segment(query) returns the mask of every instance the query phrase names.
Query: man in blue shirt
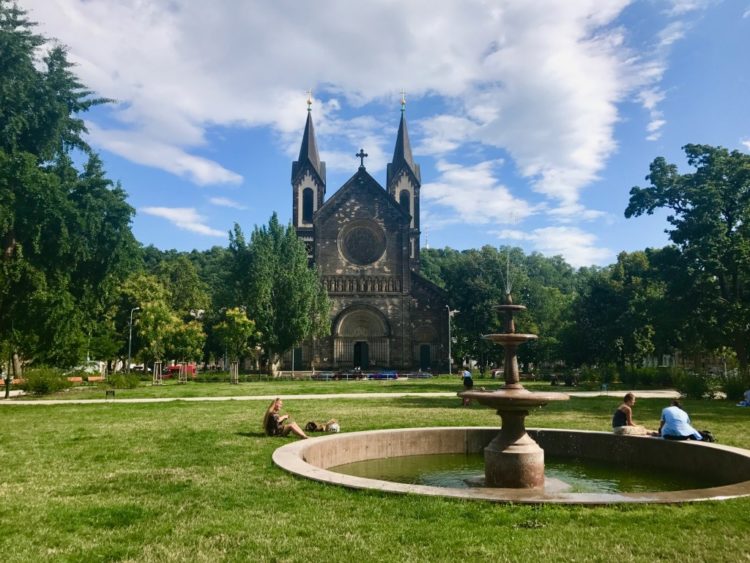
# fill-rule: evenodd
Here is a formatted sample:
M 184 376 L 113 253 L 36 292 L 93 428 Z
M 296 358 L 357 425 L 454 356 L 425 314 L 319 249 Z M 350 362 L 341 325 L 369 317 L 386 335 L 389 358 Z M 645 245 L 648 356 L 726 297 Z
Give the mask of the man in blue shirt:
M 702 440 L 701 434 L 691 426 L 690 418 L 687 413 L 683 410 L 679 401 L 673 399 L 671 406 L 662 410 L 659 432 L 663 438 L 673 440 Z

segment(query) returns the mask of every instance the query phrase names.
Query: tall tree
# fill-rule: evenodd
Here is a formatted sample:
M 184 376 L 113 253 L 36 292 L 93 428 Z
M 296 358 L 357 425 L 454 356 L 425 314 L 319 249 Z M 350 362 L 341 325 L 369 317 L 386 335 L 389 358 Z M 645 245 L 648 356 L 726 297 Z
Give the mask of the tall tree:
M 134 211 L 125 201 L 125 193 L 105 178 L 100 162 L 82 138 L 86 128 L 79 114 L 107 100 L 93 97 L 74 75 L 63 47 L 53 44 L 40 59 L 37 55 L 48 40 L 32 31 L 34 26 L 15 3 L 0 0 L 0 339 L 10 342 L 14 352 L 39 361 L 70 364 L 80 360 L 89 338 L 96 330 L 99 319 L 106 318 L 105 309 L 115 279 L 122 275 L 122 266 L 135 244 L 129 226 Z M 81 173 L 73 166 L 72 151 L 81 151 L 90 158 Z
M 230 250 L 232 257 L 232 283 L 237 295 L 238 303 L 245 307 L 248 317 L 254 321 L 260 334 L 260 343 L 272 372 L 280 355 L 307 338 L 326 335 L 330 330 L 328 319 L 330 304 L 316 270 L 309 267 L 304 243 L 298 239 L 292 226 L 283 227 L 274 213 L 267 226 L 255 227 L 248 244 L 240 227 L 236 225 L 230 235 Z
M 680 174 L 676 165 L 667 163 L 663 157 L 656 158 L 650 166 L 650 172 L 646 179 L 652 184 L 645 188 L 633 187 L 630 192 L 630 200 L 625 212 L 626 217 L 638 216 L 644 213 L 651 214 L 658 208 L 666 208 L 671 212 L 667 219 L 671 227 L 667 232 L 679 251 L 680 263 L 693 288 L 700 288 L 694 294 L 698 300 L 695 305 L 708 337 L 718 335 L 724 344 L 734 349 L 743 373 L 747 374 L 750 336 L 750 293 L 748 286 L 750 271 L 750 155 L 713 146 L 690 144 L 683 147 L 689 164 L 695 172 Z

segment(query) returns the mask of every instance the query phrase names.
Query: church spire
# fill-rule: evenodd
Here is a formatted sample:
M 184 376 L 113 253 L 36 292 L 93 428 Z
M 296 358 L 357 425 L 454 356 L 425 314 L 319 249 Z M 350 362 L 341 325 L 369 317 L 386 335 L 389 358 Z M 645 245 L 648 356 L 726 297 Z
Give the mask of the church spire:
M 406 165 L 412 173 L 418 176 L 418 172 L 413 160 L 412 152 L 406 123 L 405 112 L 406 101 L 404 92 L 402 90 L 401 107 L 401 117 L 391 166 L 394 171 Z
M 326 164 L 320 160 L 316 141 L 311 112 L 312 100 L 312 92 L 308 90 L 307 105 L 307 117 L 298 159 L 292 163 L 291 179 L 293 202 L 293 224 L 299 237 L 303 239 L 308 245 L 308 251 L 311 252 L 313 237 L 313 215 L 319 208 L 323 206 L 326 187 Z
M 387 165 L 387 175 L 386 188 L 389 194 L 410 216 L 410 221 L 407 227 L 407 234 L 409 242 L 409 263 L 411 270 L 419 271 L 420 219 L 420 193 L 421 181 L 420 166 L 414 162 L 406 123 L 405 112 L 406 101 L 405 92 L 401 91 L 401 115 L 392 162 Z
M 311 92 L 308 91 L 307 106 L 308 104 L 307 118 L 302 141 L 298 160 L 294 163 L 292 174 L 293 176 L 307 164 L 312 167 L 324 184 L 325 182 L 325 164 L 321 163 L 317 147 L 311 111 L 312 99 Z

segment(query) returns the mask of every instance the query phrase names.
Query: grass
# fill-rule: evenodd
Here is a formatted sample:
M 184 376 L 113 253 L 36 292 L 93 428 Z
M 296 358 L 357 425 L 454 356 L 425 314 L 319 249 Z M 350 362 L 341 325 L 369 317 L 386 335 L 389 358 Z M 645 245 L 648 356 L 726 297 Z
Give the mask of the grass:
M 64 561 L 476 561 L 653 561 L 664 560 L 707 561 L 748 560 L 746 544 L 750 531 L 750 499 L 679 506 L 618 506 L 599 508 L 506 505 L 348 490 L 296 478 L 275 467 L 270 460 L 273 450 L 292 439 L 266 438 L 259 430 L 265 401 L 246 402 L 131 404 L 121 403 L 42 406 L 1 406 L 0 467 L 4 468 L 0 489 L 0 553 L 3 561 L 59 560 Z M 385 397 L 381 399 L 287 400 L 284 407 L 299 422 L 339 418 L 344 432 L 386 427 L 498 424 L 494 412 L 480 407 L 460 408 L 458 398 Z M 607 430 L 616 397 L 577 398 L 536 411 L 529 420 L 530 426 Z M 697 427 L 710 428 L 722 443 L 750 449 L 750 409 L 739 409 L 726 401 L 685 402 Z M 636 421 L 654 426 L 665 401 L 641 398 L 635 408 Z M 445 381 L 456 391 L 456 380 Z
M 116 389 L 117 398 L 216 397 L 230 397 L 254 395 L 271 395 L 357 393 L 388 393 L 457 392 L 463 389 L 460 376 L 446 374 L 427 379 L 316 381 L 284 379 L 276 379 L 256 381 L 246 381 L 233 385 L 227 382 L 215 382 L 209 383 L 190 381 L 182 385 L 175 380 L 165 380 L 163 384 L 155 386 L 148 381 L 133 389 Z M 67 400 L 103 399 L 105 395 L 104 391 L 109 388 L 105 383 L 79 385 L 56 393 L 40 396 L 27 395 L 19 399 L 25 400 L 48 399 Z M 597 385 L 581 386 L 574 388 L 562 387 L 551 387 L 547 381 L 523 382 L 529 390 L 580 391 L 599 389 Z M 475 383 L 476 388 L 483 387 L 493 389 L 501 386 L 503 382 L 498 379 L 482 379 L 476 378 Z M 610 394 L 618 394 L 627 387 L 619 385 L 610 387 Z

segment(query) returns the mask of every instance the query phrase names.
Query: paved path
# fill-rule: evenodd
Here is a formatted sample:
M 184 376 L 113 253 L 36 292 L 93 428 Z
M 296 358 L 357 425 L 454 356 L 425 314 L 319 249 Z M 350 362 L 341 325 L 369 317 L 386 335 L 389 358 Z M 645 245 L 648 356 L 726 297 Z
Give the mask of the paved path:
M 0 399 L 0 405 L 46 405 L 124 403 L 162 403 L 179 401 L 190 402 L 247 401 L 270 401 L 277 397 L 287 400 L 351 399 L 373 399 L 415 397 L 422 398 L 433 398 L 456 397 L 456 392 L 384 392 L 380 393 L 342 393 L 320 394 L 286 394 L 212 397 L 180 397 L 146 398 L 99 399 L 63 400 L 8 400 Z M 636 390 L 632 392 L 639 398 L 662 398 L 666 400 L 680 397 L 680 393 L 674 390 Z M 583 397 L 610 396 L 614 398 L 619 398 L 627 391 L 572 391 L 566 393 L 572 397 Z

